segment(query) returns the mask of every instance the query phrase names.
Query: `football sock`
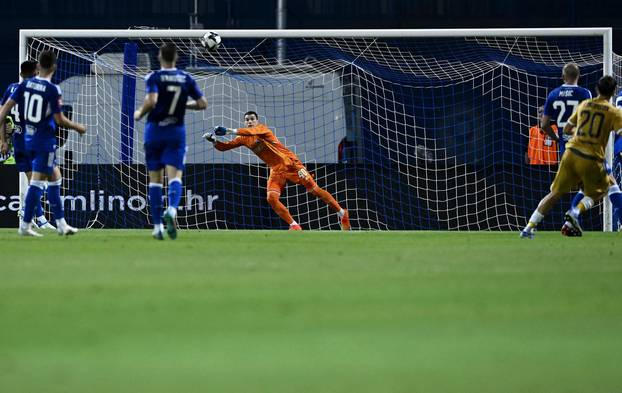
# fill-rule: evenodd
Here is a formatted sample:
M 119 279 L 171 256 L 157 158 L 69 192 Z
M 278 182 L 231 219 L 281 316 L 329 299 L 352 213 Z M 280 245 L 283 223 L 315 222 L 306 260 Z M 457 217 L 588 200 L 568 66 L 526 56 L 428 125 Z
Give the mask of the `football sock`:
M 169 209 L 174 209 L 173 211 L 169 210 L 175 217 L 180 201 L 182 189 L 182 183 L 180 178 L 174 178 L 169 181 L 168 186 L 168 203 Z
M 58 219 L 55 220 L 55 224 L 56 223 L 58 229 L 61 230 L 67 226 L 67 224 L 64 218 L 65 217 Z
M 531 216 L 527 225 L 524 230 L 525 231 L 531 231 L 541 222 L 544 217 L 544 215 L 542 214 L 536 209 Z
M 26 224 L 32 222 L 34 212 L 35 212 L 36 205 L 43 195 L 45 184 L 43 181 L 33 180 L 30 184 L 26 194 L 23 220 Z
M 584 196 L 577 206 L 575 208 L 571 209 L 570 213 L 576 218 L 580 216 L 580 215 L 594 206 L 594 202 L 590 197 Z
M 288 224 L 294 222 L 293 218 L 286 207 L 279 201 L 279 195 L 273 192 L 269 192 L 267 197 L 269 203 L 275 212 Z
M 614 227 L 617 222 L 622 222 L 622 192 L 617 184 L 609 187 L 608 194 L 610 200 L 613 206 L 613 213 L 614 213 L 613 217 Z
M 41 200 L 39 200 L 39 203 L 35 204 L 35 217 L 38 218 L 44 216 L 44 212 L 42 206 Z
M 148 196 L 151 209 L 151 213 L 154 225 L 162 224 L 162 190 L 163 186 L 159 183 L 153 183 L 149 182 L 149 194 Z
M 48 183 L 47 193 L 48 197 L 49 204 L 55 219 L 58 220 L 64 218 L 64 213 L 63 204 L 60 195 L 60 189 L 62 182 L 62 178 L 56 181 Z M 39 197 L 38 203 L 40 203 L 40 199 Z
M 337 213 L 339 218 L 343 217 L 345 213 L 345 211 L 342 207 Z
M 294 219 L 289 225 L 291 226 L 298 225 L 299 225 Z
M 341 207 L 331 194 L 325 190 L 318 187 L 312 192 L 312 193 L 320 198 L 333 209 L 333 210 L 338 212 L 338 211 L 342 210 Z
M 571 209 L 572 209 L 576 208 L 581 200 L 583 199 L 584 195 L 582 191 L 579 191 L 573 198 L 571 204 Z

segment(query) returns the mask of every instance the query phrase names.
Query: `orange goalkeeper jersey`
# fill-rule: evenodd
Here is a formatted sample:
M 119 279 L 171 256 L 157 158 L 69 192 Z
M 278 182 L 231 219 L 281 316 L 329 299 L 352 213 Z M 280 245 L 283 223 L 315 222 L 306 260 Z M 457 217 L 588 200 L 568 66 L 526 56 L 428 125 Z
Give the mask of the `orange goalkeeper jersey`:
M 237 130 L 238 136 L 229 142 L 216 142 L 215 148 L 220 151 L 226 151 L 243 145 L 251 150 L 272 169 L 291 166 L 303 166 L 298 157 L 281 143 L 267 126 L 263 124 L 259 124 L 251 128 L 241 128 Z

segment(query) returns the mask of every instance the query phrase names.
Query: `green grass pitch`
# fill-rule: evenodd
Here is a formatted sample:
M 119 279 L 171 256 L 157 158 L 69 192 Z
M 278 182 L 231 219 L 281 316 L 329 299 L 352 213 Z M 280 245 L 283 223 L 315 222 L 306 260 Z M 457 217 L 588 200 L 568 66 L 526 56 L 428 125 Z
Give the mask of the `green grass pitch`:
M 413 393 L 486 392 L 622 392 L 622 239 L 619 233 L 588 233 L 582 238 L 564 238 L 556 233 L 539 233 L 534 241 L 518 239 L 518 233 L 381 232 L 181 231 L 177 241 L 154 242 L 149 231 L 111 230 L 82 231 L 71 239 L 49 234 L 41 239 L 19 238 L 13 230 L 0 230 L 0 392 L 177 392 L 296 392 Z

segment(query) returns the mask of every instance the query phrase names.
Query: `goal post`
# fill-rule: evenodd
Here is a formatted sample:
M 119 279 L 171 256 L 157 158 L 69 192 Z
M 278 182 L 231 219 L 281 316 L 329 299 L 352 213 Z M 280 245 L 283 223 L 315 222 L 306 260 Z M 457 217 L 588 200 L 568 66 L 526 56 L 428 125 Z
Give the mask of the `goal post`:
M 533 166 L 524 161 L 537 111 L 551 89 L 559 85 L 562 65 L 573 60 L 582 70 L 581 84 L 592 91 L 599 76 L 613 73 L 612 28 L 544 28 L 540 29 L 241 30 L 218 30 L 224 42 L 218 52 L 206 52 L 197 42 L 206 30 L 20 30 L 20 61 L 34 58 L 41 50 L 55 50 L 59 55 L 59 67 L 55 81 L 61 85 L 67 110 L 90 128 L 85 139 L 67 133 L 60 150 L 66 213 L 78 226 L 105 227 L 144 227 L 150 223 L 146 198 L 146 179 L 141 146 L 144 123 L 133 124 L 126 114 L 144 98 L 144 74 L 159 67 L 155 55 L 160 44 L 173 41 L 180 52 L 180 65 L 196 78 L 210 103 L 207 112 L 187 113 L 188 161 L 179 220 L 183 228 L 279 229 L 283 225 L 264 200 L 268 169 L 246 149 L 220 153 L 199 138 L 202 132 L 216 125 L 239 127 L 244 111 L 255 110 L 285 145 L 294 150 L 311 170 L 317 181 L 350 210 L 353 227 L 361 229 L 517 230 L 546 191 L 556 169 L 556 164 Z M 300 187 L 288 186 L 283 194 L 284 202 L 307 229 L 339 229 L 328 208 Z M 584 219 L 586 228 L 608 230 L 612 228 L 611 207 L 607 198 Z M 544 226 L 553 229 L 560 224 L 561 214 L 555 209 Z M 128 63 L 126 45 L 136 44 L 135 63 Z M 611 163 L 613 143 L 610 139 L 606 158 Z

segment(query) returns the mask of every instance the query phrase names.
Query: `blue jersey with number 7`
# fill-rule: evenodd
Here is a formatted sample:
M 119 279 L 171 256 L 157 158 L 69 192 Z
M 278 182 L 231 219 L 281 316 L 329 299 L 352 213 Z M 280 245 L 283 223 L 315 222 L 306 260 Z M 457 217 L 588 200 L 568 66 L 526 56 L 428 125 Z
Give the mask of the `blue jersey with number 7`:
M 196 100 L 203 96 L 198 87 L 195 80 L 187 73 L 183 71 L 173 68 L 157 70 L 151 73 L 145 78 L 146 84 L 146 93 L 158 93 L 156 105 L 149 114 L 147 120 L 148 123 L 154 123 L 158 126 L 162 127 L 171 126 L 183 126 L 186 109 L 186 103 L 189 96 Z
M 23 81 L 12 94 L 10 98 L 15 101 L 19 108 L 19 115 L 21 119 L 22 132 L 24 134 L 26 150 L 53 152 L 56 148 L 57 144 L 56 135 L 56 124 L 54 118 L 54 114 L 61 112 L 62 100 L 61 88 L 50 81 L 52 80 L 39 77 L 35 77 Z

